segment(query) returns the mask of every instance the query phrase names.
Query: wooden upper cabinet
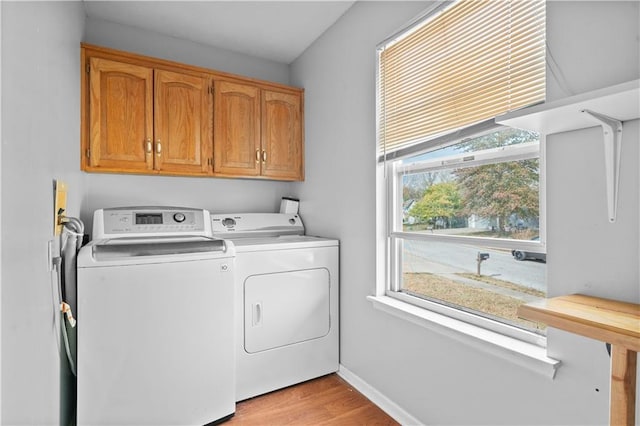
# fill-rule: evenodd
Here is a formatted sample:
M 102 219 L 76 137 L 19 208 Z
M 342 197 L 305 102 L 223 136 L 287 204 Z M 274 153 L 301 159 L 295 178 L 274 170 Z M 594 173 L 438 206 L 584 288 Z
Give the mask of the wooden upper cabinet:
M 215 81 L 214 86 L 215 99 L 214 116 L 214 172 L 223 174 L 247 176 L 258 176 L 260 172 L 261 153 L 260 140 L 260 89 L 255 86 L 222 81 Z
M 89 59 L 89 151 L 85 152 L 89 170 L 100 170 L 116 172 L 164 172 L 176 174 L 209 174 L 212 145 L 212 98 L 208 78 L 189 75 L 95 57 Z
M 303 180 L 303 156 L 301 94 L 263 89 L 255 85 L 216 80 L 215 85 L 214 130 L 214 173 L 237 176 L 257 176 L 285 180 Z
M 301 95 L 269 90 L 264 90 L 262 96 L 262 147 L 263 151 L 262 176 L 294 180 L 302 180 L 304 176 L 303 171 L 303 161 L 304 157 L 302 135 L 302 122 Z
M 89 95 L 89 139 L 88 150 L 83 153 L 88 159 L 88 166 L 95 170 L 103 169 L 117 171 L 145 171 L 153 168 L 153 158 L 146 154 L 146 146 L 153 136 L 153 69 L 99 58 L 90 58 Z
M 304 180 L 303 90 L 178 63 L 82 43 L 81 103 L 81 168 L 86 171 L 99 172 L 200 176 L 243 177 L 282 180 Z
M 155 110 L 154 153 L 155 169 L 162 171 L 191 174 L 208 173 L 212 140 L 211 134 L 212 112 L 212 106 L 209 79 L 201 77 L 193 76 L 158 69 L 155 73 Z

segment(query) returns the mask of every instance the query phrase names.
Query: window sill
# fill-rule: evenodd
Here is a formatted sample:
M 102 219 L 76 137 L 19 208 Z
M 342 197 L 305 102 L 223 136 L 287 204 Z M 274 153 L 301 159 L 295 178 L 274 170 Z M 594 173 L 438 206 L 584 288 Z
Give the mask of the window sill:
M 375 308 L 395 316 L 459 341 L 480 350 L 487 352 L 518 365 L 553 379 L 561 361 L 550 358 L 546 355 L 546 349 L 539 346 L 510 337 L 437 313 L 401 301 L 388 296 L 368 296 L 367 299 L 371 301 Z

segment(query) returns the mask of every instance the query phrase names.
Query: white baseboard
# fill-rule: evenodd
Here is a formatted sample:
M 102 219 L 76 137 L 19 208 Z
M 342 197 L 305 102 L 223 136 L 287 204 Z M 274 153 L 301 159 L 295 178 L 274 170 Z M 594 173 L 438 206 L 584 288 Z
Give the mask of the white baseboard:
M 340 365 L 337 374 L 352 386 L 384 411 L 395 420 L 404 426 L 415 425 L 422 425 L 422 423 L 376 389 L 341 364 Z

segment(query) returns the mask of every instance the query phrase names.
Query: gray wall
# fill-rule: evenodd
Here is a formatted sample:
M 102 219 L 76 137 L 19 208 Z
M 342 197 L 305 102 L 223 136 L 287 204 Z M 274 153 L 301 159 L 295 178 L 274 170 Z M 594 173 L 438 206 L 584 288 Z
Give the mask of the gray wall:
M 47 265 L 47 241 L 53 238 L 53 208 L 52 181 L 56 178 L 63 179 L 73 188 L 82 188 L 82 178 L 78 168 L 79 104 L 79 60 L 78 47 L 84 27 L 84 14 L 80 3 L 26 3 L 2 2 L 2 158 L 1 169 L 2 225 L 1 232 L 3 249 L 1 262 L 2 286 L 2 424 L 56 424 L 59 419 L 60 374 L 58 348 L 53 322 L 53 291 Z M 80 196 L 75 192 L 70 197 L 68 206 L 71 211 L 79 211 Z
M 157 33 L 111 22 L 95 19 L 87 19 L 85 35 L 83 41 L 93 44 L 184 63 L 208 68 L 254 78 L 287 84 L 289 83 L 289 65 L 248 56 L 223 49 L 204 45 Z
M 67 419 L 68 414 L 64 399 L 70 377 L 60 368 L 56 332 L 53 323 L 54 310 L 51 277 L 47 269 L 47 242 L 53 239 L 53 179 L 61 179 L 68 184 L 68 213 L 72 216 L 80 216 L 91 230 L 91 212 L 99 207 L 131 205 L 180 205 L 206 208 L 215 212 L 234 211 L 277 211 L 281 197 L 287 195 L 290 183 L 252 180 L 87 174 L 79 171 L 80 89 L 80 42 L 84 41 L 285 84 L 289 81 L 289 66 L 110 23 L 87 20 L 81 2 L 2 2 L 2 148 L 1 167 L 2 243 L 1 272 L 2 404 L 1 423 L 11 425 L 34 425 L 57 424 Z
M 292 65 L 291 82 L 306 89 L 307 181 L 294 185 L 294 192 L 307 201 L 300 207 L 310 232 L 341 239 L 341 364 L 426 424 L 606 424 L 608 420 L 609 359 L 602 343 L 552 330 L 548 333 L 549 354 L 564 361 L 554 381 L 438 334 L 375 310 L 366 299 L 375 289 L 375 205 L 375 45 L 427 7 L 425 2 L 358 2 Z M 625 125 L 618 223 L 612 225 L 607 222 L 602 155 L 601 129 L 596 128 L 549 137 L 548 148 L 548 281 L 551 295 L 580 292 L 640 303 L 638 271 L 639 248 L 638 151 L 638 119 Z M 639 2 L 558 2 L 548 2 L 548 43 L 574 94 L 640 78 Z M 548 100 L 566 96 L 549 74 Z

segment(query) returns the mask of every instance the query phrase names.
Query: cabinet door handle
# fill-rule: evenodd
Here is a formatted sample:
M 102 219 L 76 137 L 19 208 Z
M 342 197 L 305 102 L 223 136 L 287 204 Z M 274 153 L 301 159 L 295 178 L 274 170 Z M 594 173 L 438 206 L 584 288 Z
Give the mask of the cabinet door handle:
M 157 156 L 161 156 L 162 148 L 161 142 L 159 138 L 156 142 L 156 154 Z
M 256 151 L 255 159 L 256 163 L 259 163 L 260 161 L 260 151 L 259 149 L 257 150 Z
M 151 154 L 152 152 L 152 143 L 151 138 L 147 138 L 146 141 L 146 152 L 147 154 Z
M 263 150 L 262 153 L 262 162 L 265 163 L 266 163 L 267 159 L 267 155 L 266 150 Z

